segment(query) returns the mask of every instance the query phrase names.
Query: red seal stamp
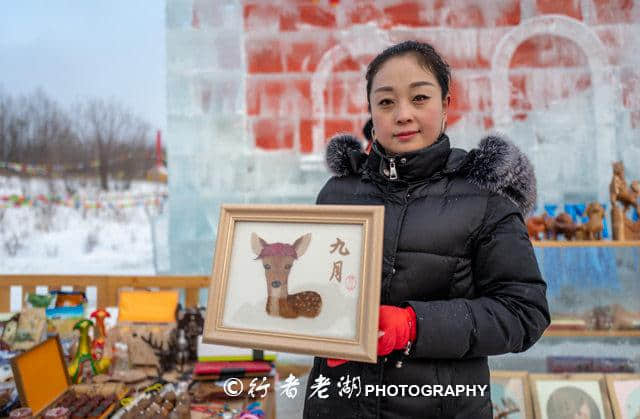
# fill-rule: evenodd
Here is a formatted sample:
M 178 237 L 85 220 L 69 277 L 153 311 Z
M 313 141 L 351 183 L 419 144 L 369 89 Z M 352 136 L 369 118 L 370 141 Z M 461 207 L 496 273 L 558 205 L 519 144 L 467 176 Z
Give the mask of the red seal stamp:
M 348 275 L 345 279 L 345 286 L 348 291 L 353 291 L 356 287 L 356 278 L 353 276 L 355 275 Z

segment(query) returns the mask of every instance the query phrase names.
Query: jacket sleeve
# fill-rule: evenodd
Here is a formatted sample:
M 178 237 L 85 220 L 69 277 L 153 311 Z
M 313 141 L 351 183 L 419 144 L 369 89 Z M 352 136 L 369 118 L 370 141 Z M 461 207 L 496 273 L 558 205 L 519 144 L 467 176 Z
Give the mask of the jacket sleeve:
M 546 285 L 541 276 L 522 216 L 517 208 L 507 199 L 497 195 L 488 197 L 484 220 L 476 236 L 472 259 L 472 271 L 475 294 L 473 299 L 456 299 L 441 301 L 408 301 L 416 313 L 417 319 L 416 343 L 409 357 L 446 358 L 469 358 L 524 351 L 536 342 L 550 323 L 550 319 L 546 295 Z

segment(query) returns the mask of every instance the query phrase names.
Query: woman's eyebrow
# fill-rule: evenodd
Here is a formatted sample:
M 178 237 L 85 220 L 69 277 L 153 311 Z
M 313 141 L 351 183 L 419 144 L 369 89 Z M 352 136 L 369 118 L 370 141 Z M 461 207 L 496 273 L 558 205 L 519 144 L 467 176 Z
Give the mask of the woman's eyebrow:
M 413 88 L 426 85 L 433 86 L 435 87 L 434 83 L 433 83 L 426 81 L 416 81 L 418 82 L 414 82 L 409 85 L 410 88 Z
M 393 92 L 394 89 L 390 86 L 383 86 L 376 89 L 375 89 L 373 93 L 376 93 L 380 91 L 386 91 Z
M 418 82 L 414 82 L 410 83 L 409 87 L 412 88 L 423 86 L 431 86 L 435 87 L 435 84 L 427 81 L 416 81 Z M 390 86 L 383 86 L 376 89 L 375 89 L 373 93 L 378 93 L 376 92 L 384 91 L 393 92 L 394 89 Z

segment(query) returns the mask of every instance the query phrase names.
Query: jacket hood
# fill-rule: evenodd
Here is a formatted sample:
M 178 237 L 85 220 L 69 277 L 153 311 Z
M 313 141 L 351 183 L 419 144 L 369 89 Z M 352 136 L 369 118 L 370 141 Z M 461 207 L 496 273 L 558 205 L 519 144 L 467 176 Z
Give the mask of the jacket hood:
M 520 150 L 517 146 L 507 139 L 497 134 L 493 134 L 482 138 L 477 147 L 465 154 L 457 149 L 452 149 L 445 173 L 464 175 L 468 181 L 484 189 L 508 198 L 519 208 L 523 215 L 527 215 L 532 211 L 535 204 L 537 194 L 535 173 L 529 159 Z M 349 134 L 338 134 L 329 141 L 326 152 L 326 161 L 329 168 L 336 176 L 342 177 L 361 172 L 367 156 L 362 150 L 361 142 L 354 136 Z

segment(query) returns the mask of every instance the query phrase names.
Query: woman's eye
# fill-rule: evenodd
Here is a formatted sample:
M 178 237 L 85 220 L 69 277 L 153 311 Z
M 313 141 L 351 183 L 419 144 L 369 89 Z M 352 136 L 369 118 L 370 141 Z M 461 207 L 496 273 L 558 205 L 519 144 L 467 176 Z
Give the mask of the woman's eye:
M 380 106 L 387 106 L 391 104 L 393 102 L 389 99 L 382 99 L 379 103 Z
M 271 265 L 269 264 L 265 264 L 263 265 L 266 270 L 267 268 L 267 270 L 271 268 Z
M 429 97 L 425 95 L 418 95 L 414 97 L 414 101 L 418 101 L 419 102 L 427 100 Z

